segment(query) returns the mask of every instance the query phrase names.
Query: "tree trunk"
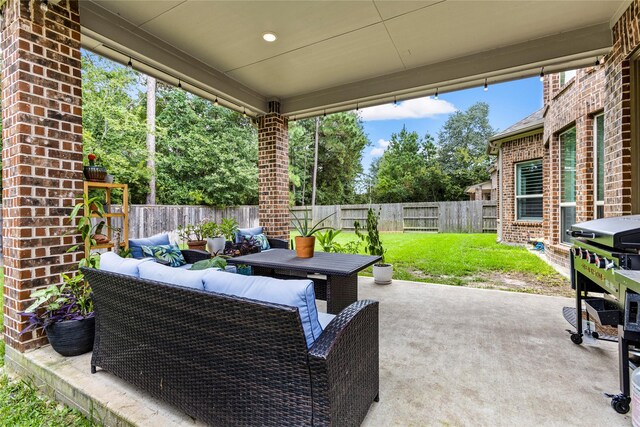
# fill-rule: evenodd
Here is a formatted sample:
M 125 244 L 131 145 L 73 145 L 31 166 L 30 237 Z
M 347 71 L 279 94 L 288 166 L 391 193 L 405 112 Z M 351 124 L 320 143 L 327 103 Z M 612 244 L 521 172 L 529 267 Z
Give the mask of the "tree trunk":
M 155 164 L 156 144 L 156 139 L 155 135 L 156 129 L 156 125 L 155 121 L 156 117 L 156 79 L 150 76 L 147 76 L 147 134 L 146 141 L 148 153 L 147 166 L 150 172 L 149 187 L 149 192 L 146 201 L 147 204 L 156 204 L 156 168 Z
M 319 132 L 320 119 L 316 117 L 315 139 L 314 160 L 313 172 L 312 185 L 312 208 L 315 207 L 316 197 L 316 182 L 317 178 L 318 156 Z

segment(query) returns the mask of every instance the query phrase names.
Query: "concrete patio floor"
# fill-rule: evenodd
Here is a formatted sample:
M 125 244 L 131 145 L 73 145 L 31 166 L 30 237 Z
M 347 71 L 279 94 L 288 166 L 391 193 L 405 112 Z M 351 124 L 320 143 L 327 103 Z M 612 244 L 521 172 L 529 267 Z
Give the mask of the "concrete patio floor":
M 543 425 L 554 426 L 582 425 L 599 426 L 629 426 L 631 416 L 616 414 L 602 392 L 618 392 L 617 346 L 613 343 L 599 342 L 594 346 L 577 346 L 571 343 L 561 311 L 563 306 L 572 304 L 572 299 L 498 291 L 398 281 L 389 286 L 374 286 L 371 278 L 360 277 L 360 298 L 380 300 L 380 403 L 373 403 L 363 426 L 415 426 L 432 425 L 455 426 Z M 173 426 L 200 425 L 178 410 L 163 404 L 105 372 L 89 374 L 89 355 L 65 359 L 46 347 L 23 355 L 7 349 L 7 369 L 24 374 L 30 368 L 34 382 L 51 384 L 58 399 L 89 412 L 106 425 Z

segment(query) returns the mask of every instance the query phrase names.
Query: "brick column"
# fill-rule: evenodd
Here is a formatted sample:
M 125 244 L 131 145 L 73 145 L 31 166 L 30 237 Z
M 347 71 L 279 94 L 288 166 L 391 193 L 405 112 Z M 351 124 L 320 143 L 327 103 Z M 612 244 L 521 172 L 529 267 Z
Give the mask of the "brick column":
M 258 151 L 259 183 L 259 221 L 261 226 L 265 227 L 265 232 L 269 237 L 280 238 L 289 240 L 289 187 L 288 164 L 288 119 L 279 113 L 279 102 L 273 101 L 269 103 L 269 113 L 258 118 Z
M 31 290 L 60 282 L 60 273 L 72 269 L 81 254 L 67 254 L 66 250 L 75 240 L 74 236 L 64 236 L 70 229 L 66 220 L 71 207 L 82 191 L 82 140 L 80 27 L 77 1 L 62 0 L 57 6 L 50 2 L 46 14 L 40 9 L 38 1 L 9 0 L 4 6 L 5 23 L 2 29 L 2 43 L 3 197 L 4 313 L 4 337 L 7 345 L 21 351 L 47 343 L 41 332 L 18 335 L 27 324 L 18 313 L 28 306 Z

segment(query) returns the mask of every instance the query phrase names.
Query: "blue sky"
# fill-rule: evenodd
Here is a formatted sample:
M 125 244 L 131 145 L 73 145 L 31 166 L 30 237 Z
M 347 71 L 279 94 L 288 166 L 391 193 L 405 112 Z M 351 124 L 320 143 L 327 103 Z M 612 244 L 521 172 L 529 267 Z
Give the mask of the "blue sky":
M 396 107 L 391 104 L 384 106 L 373 107 L 360 110 L 364 121 L 364 129 L 373 145 L 365 150 L 363 157 L 363 167 L 367 170 L 373 158 L 381 155 L 392 134 L 398 132 L 405 126 L 410 131 L 415 131 L 422 136 L 429 132 L 435 139 L 439 130 L 454 111 L 465 110 L 476 102 L 487 102 L 490 107 L 489 119 L 492 127 L 498 130 L 504 129 L 542 107 L 542 84 L 537 76 L 520 80 L 490 85 L 487 92 L 480 87 L 448 93 L 440 93 L 438 101 L 431 97 L 402 102 Z M 387 119 L 391 116 L 398 116 L 394 119 Z

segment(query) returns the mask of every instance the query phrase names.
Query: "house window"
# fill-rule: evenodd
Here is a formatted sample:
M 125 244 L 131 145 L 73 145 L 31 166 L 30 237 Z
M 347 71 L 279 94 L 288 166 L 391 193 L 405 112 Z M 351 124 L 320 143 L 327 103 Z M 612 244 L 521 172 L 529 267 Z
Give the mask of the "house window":
M 604 135 L 604 115 L 597 115 L 594 120 L 594 138 L 595 144 L 594 144 L 596 172 L 596 183 L 595 181 L 596 218 L 604 218 Z
M 559 135 L 560 145 L 560 227 L 561 243 L 571 243 L 570 239 L 566 234 L 566 230 L 576 222 L 576 130 L 573 128 Z
M 576 76 L 576 70 L 568 70 L 570 71 L 565 71 L 560 73 L 560 86 L 564 86 L 566 84 Z
M 516 220 L 542 221 L 543 217 L 543 203 L 542 160 L 539 159 L 516 164 L 516 207 L 517 205 Z

